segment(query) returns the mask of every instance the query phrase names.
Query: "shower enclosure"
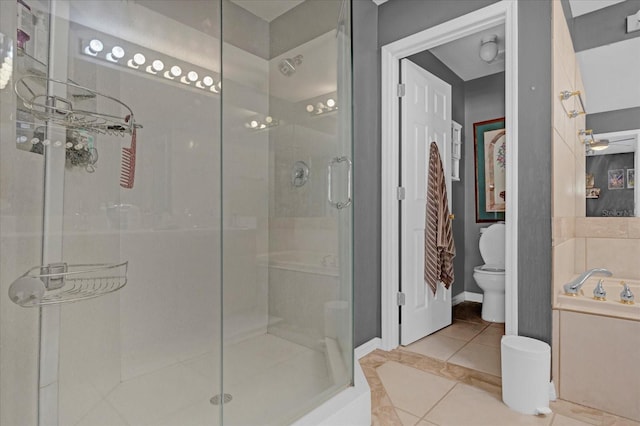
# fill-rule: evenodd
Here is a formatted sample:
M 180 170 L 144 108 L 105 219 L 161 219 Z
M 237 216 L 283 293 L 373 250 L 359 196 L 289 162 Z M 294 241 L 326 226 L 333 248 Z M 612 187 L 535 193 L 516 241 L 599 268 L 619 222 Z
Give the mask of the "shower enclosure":
M 352 303 L 352 261 L 351 6 L 349 0 L 208 0 L 155 1 L 151 0 L 7 0 L 0 3 L 0 425 L 289 425 L 353 384 Z

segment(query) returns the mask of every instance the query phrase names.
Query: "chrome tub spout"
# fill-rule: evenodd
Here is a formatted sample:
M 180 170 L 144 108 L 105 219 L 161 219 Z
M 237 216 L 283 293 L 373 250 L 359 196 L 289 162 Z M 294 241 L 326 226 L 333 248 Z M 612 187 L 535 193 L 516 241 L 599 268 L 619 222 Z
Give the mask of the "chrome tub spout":
M 573 281 L 566 284 L 563 287 L 565 294 L 575 296 L 577 295 L 580 289 L 587 279 L 593 275 L 598 275 L 610 277 L 612 274 L 609 270 L 602 268 L 593 268 L 583 273 Z

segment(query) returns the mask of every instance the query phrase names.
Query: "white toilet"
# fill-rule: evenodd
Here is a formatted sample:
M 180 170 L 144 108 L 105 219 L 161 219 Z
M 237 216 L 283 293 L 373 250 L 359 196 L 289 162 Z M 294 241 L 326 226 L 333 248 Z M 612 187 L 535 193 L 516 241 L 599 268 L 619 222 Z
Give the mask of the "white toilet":
M 485 263 L 484 265 L 475 267 L 473 276 L 478 286 L 483 290 L 482 319 L 490 322 L 505 323 L 505 224 L 498 223 L 481 230 L 479 245 L 481 255 Z

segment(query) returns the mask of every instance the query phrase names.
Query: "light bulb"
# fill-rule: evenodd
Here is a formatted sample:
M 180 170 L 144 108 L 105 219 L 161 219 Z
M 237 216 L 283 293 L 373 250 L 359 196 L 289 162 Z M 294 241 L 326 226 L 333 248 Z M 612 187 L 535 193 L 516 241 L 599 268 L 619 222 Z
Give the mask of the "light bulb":
M 485 62 L 489 63 L 496 59 L 498 52 L 497 35 L 492 35 L 483 37 L 481 41 L 481 45 L 479 53 L 480 58 Z
M 160 60 L 154 60 L 152 64 L 153 69 L 158 72 L 163 70 L 164 68 L 164 63 Z
M 103 50 L 104 46 L 102 42 L 100 40 L 96 39 L 92 39 L 84 50 L 85 53 L 91 56 L 97 56 L 97 54 Z
M 312 113 L 314 110 L 314 106 L 310 104 L 309 103 L 306 107 L 306 111 L 310 113 Z
M 164 69 L 164 63 L 160 60 L 154 60 L 151 65 L 147 66 L 146 71 L 152 74 L 156 74 Z
M 146 59 L 146 57 L 141 53 L 136 53 L 133 58 L 134 63 L 137 65 L 142 65 L 145 63 Z
M 326 105 L 330 108 L 333 108 L 336 104 L 335 100 L 334 100 L 331 98 L 326 101 Z
M 258 126 L 258 122 L 254 120 L 250 122 L 251 129 L 252 128 L 256 128 Z
M 266 116 L 265 119 L 266 123 L 270 123 L 269 124 L 273 122 L 273 118 L 270 116 Z
M 188 71 L 187 78 L 192 82 L 194 82 L 198 80 L 198 73 L 194 71 L 190 71 L 189 73 Z
M 112 62 L 118 62 L 118 60 L 123 58 L 125 54 L 125 52 L 123 48 L 119 46 L 114 46 L 111 51 L 106 55 L 106 59 Z
M 182 71 L 180 67 L 176 65 L 174 65 L 167 71 L 165 71 L 164 76 L 169 79 L 173 79 L 180 76 L 182 73 Z
M 203 84 L 208 87 L 213 85 L 214 81 L 212 77 L 208 76 L 205 76 L 202 80 Z
M 146 62 L 146 57 L 141 53 L 135 53 L 132 60 L 131 58 L 127 63 L 129 67 L 137 69 L 138 68 Z

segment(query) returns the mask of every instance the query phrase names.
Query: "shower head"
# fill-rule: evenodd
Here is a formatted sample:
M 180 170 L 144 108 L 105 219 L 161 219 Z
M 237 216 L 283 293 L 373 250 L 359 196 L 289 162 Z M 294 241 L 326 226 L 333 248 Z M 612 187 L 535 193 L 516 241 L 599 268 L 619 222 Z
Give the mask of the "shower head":
M 285 76 L 289 77 L 296 72 L 296 66 L 302 65 L 303 55 L 298 55 L 292 58 L 286 58 L 280 61 L 278 65 L 280 72 Z

